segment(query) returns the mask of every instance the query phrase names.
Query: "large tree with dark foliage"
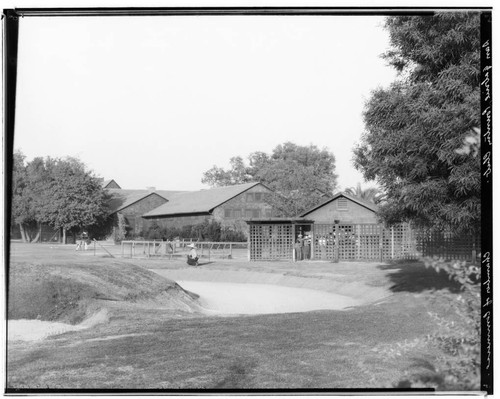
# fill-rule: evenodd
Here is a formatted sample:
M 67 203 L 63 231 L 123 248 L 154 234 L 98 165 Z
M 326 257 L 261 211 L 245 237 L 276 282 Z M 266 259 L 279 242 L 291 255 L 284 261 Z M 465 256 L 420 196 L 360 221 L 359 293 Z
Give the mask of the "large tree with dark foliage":
M 69 231 L 74 233 L 81 229 L 105 225 L 108 214 L 106 194 L 99 181 L 85 166 L 82 162 L 74 158 L 44 158 L 40 157 L 34 158 L 31 162 L 25 163 L 25 156 L 18 150 L 14 155 L 12 212 L 13 219 L 20 227 L 23 241 L 38 241 L 38 235 L 33 227 L 37 227 L 44 223 L 49 225 L 56 229 L 62 229 L 64 234 Z
M 255 181 L 261 182 L 275 192 L 267 199 L 279 216 L 295 216 L 315 205 L 320 201 L 323 194 L 331 194 L 336 186 L 337 177 L 335 173 L 335 157 L 327 149 L 319 149 L 316 145 L 300 146 L 289 141 L 274 148 L 271 154 L 260 152 L 253 152 L 248 158 L 248 164 L 245 163 L 241 157 L 232 157 L 230 163 L 231 167 L 227 170 L 216 166 L 204 173 L 202 182 L 213 187 L 238 184 Z
M 418 225 L 436 228 L 446 228 L 458 233 L 478 233 L 480 225 L 480 159 L 462 150 L 467 143 L 475 140 L 480 123 L 480 22 L 478 13 L 453 12 L 418 16 L 397 16 L 387 18 L 385 26 L 390 35 L 392 49 L 384 54 L 384 58 L 399 71 L 399 78 L 387 89 L 379 89 L 372 93 L 364 112 L 366 130 L 354 153 L 355 166 L 362 172 L 367 180 L 376 180 L 386 194 L 386 202 L 381 208 L 381 216 L 387 222 L 410 221 Z

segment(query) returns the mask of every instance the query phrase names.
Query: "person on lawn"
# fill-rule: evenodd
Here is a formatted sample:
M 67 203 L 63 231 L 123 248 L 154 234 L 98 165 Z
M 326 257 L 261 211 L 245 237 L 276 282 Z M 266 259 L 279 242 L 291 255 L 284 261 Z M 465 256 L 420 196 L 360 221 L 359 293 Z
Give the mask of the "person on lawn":
M 186 247 L 191 248 L 191 249 L 188 255 L 187 256 L 187 261 L 188 265 L 193 266 L 198 266 L 198 260 L 199 258 L 196 251 L 196 247 L 195 245 L 191 243 Z

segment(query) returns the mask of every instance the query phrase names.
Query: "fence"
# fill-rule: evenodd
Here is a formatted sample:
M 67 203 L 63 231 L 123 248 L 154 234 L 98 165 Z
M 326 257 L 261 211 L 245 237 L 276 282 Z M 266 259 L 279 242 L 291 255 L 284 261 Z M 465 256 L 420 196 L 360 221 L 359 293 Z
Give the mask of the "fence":
M 250 260 L 267 260 L 292 259 L 293 255 L 294 231 L 293 225 L 276 224 L 270 225 L 266 224 L 264 225 L 251 225 L 249 230 L 250 238 L 249 254 Z
M 170 259 L 187 256 L 190 250 L 187 246 L 192 242 L 186 241 L 121 241 L 121 257 L 144 257 L 148 258 L 153 257 L 162 257 Z M 199 258 L 209 258 L 230 259 L 234 258 L 237 253 L 241 256 L 241 251 L 237 251 L 244 248 L 246 256 L 247 242 L 195 242 Z
M 480 247 L 480 237 L 453 237 L 450 233 L 440 232 L 431 233 L 412 229 L 409 224 L 404 223 L 388 227 L 377 224 L 313 224 L 309 232 L 311 236 L 311 248 L 310 259 L 316 260 L 347 261 L 382 261 L 408 259 L 414 259 L 424 256 L 437 256 L 450 259 L 475 261 L 476 255 Z M 250 225 L 250 260 L 262 260 L 295 259 L 294 243 L 299 233 L 291 224 L 274 224 L 260 225 Z

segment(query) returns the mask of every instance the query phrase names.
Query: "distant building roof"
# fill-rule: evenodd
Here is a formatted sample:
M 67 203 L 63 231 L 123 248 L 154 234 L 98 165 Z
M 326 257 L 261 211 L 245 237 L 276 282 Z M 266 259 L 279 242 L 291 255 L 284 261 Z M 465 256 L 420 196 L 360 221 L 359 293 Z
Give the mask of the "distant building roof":
M 378 207 L 376 204 L 342 192 L 339 192 L 332 197 L 323 202 L 309 210 L 301 214 L 300 217 L 303 217 L 324 206 L 340 197 L 344 197 L 370 210 L 374 212 L 378 212 Z
M 116 182 L 114 179 L 110 179 L 106 180 L 102 179 L 101 186 L 104 188 L 121 189 L 121 188 Z
M 126 208 L 131 205 L 143 199 L 152 194 L 157 194 L 166 200 L 179 192 L 180 191 L 169 191 L 161 190 L 157 191 L 145 190 L 138 190 L 116 189 L 107 189 L 107 192 L 111 194 L 111 199 L 109 203 L 111 213 L 114 213 Z
M 181 192 L 170 197 L 168 202 L 150 211 L 143 215 L 145 217 L 154 217 L 193 214 L 208 214 L 212 212 L 214 208 L 219 206 L 233 198 L 254 187 L 261 184 L 257 182 L 249 183 L 189 192 Z

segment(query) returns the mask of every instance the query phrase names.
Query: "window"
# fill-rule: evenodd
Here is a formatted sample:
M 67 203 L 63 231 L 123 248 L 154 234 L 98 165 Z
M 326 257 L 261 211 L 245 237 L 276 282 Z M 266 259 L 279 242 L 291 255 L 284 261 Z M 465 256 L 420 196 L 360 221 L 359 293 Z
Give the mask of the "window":
M 261 213 L 260 209 L 253 209 L 252 212 L 252 217 L 255 218 L 259 218 L 261 217 Z
M 268 208 L 266 209 L 265 210 L 265 217 L 271 218 L 272 216 L 272 210 Z
M 258 201 L 262 201 L 262 193 L 255 193 L 255 199 L 256 203 Z
M 224 217 L 227 218 L 232 218 L 233 216 L 233 210 L 231 209 L 225 209 L 224 212 Z
M 254 202 L 254 193 L 247 193 L 246 196 L 246 202 Z
M 233 213 L 233 217 L 236 218 L 240 218 L 242 217 L 242 213 L 241 209 L 234 209 Z
M 347 199 L 342 197 L 337 200 L 337 209 L 340 210 L 348 210 L 348 206 Z
M 246 209 L 245 212 L 245 218 L 252 218 L 253 216 L 252 217 L 253 213 L 253 210 L 251 209 Z

